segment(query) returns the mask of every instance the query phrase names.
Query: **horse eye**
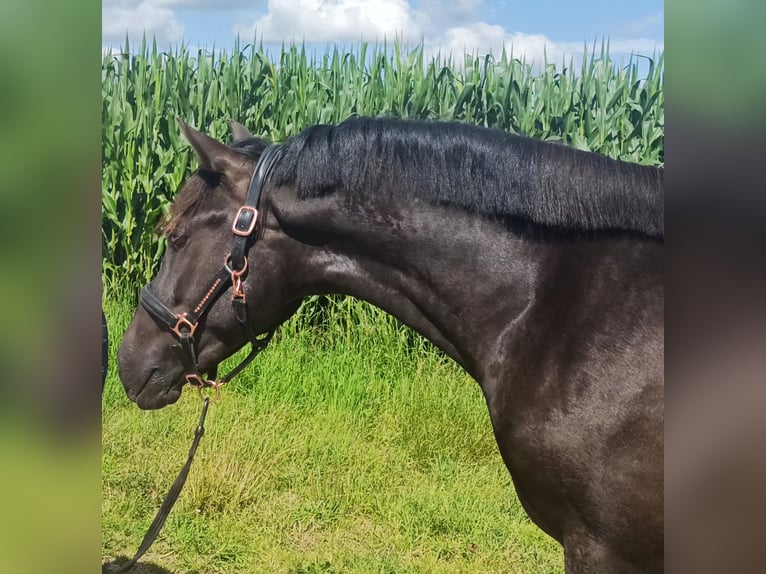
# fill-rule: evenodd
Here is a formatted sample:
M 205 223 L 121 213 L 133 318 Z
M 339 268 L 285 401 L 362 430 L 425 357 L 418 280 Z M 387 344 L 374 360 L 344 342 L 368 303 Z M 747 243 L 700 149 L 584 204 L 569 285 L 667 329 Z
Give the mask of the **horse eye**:
M 176 249 L 180 249 L 186 244 L 187 240 L 187 236 L 181 233 L 174 231 L 169 235 L 168 240 L 171 246 Z

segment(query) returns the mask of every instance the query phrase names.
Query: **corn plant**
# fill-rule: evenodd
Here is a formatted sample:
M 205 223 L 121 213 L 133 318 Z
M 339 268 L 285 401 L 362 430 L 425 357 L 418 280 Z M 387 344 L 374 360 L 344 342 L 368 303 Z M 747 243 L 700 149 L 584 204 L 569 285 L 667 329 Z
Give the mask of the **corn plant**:
M 279 142 L 316 123 L 336 123 L 355 115 L 377 115 L 461 121 L 555 141 L 629 161 L 661 165 L 664 159 L 663 53 L 648 59 L 648 71 L 640 77 L 638 57 L 631 58 L 625 66 L 617 65 L 609 56 L 608 44 L 585 54 L 577 70 L 573 61 L 556 63 L 546 61 L 536 68 L 504 51 L 500 57 L 465 55 L 459 65 L 440 54 L 427 59 L 422 45 L 406 50 L 399 44 L 363 44 L 352 50 L 333 49 L 321 54 L 307 51 L 304 45 L 286 45 L 274 57 L 260 45 L 236 43 L 232 52 L 188 49 L 184 44 L 170 52 L 159 52 L 156 43 L 144 41 L 134 51 L 126 40 L 122 51 L 105 54 L 102 65 L 102 204 L 103 272 L 106 288 L 131 295 L 154 275 L 165 246 L 154 230 L 180 186 L 194 166 L 188 146 L 181 138 L 175 122 L 176 115 L 220 140 L 228 138 L 227 118 L 243 122 L 252 132 Z

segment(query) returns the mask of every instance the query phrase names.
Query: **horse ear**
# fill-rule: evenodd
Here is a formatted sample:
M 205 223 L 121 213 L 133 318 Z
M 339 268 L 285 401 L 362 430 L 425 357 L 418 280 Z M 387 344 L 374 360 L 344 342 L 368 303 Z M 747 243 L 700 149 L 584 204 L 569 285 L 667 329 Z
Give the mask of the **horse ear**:
M 237 160 L 241 163 L 241 156 L 224 144 L 207 135 L 200 132 L 189 126 L 178 116 L 177 121 L 182 132 L 195 151 L 197 157 L 201 168 L 217 173 L 224 174 L 229 173 L 236 168 Z
M 230 126 L 232 134 L 232 139 L 234 143 L 253 137 L 247 128 L 243 125 L 237 122 L 232 119 L 229 119 L 228 122 Z

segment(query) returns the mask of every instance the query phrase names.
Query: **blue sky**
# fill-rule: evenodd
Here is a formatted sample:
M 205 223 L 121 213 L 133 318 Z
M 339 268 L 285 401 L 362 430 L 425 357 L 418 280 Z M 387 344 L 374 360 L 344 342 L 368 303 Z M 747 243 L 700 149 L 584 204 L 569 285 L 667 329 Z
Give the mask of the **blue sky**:
M 505 47 L 514 46 L 514 54 L 524 53 L 531 59 L 540 58 L 544 48 L 550 58 L 581 52 L 584 41 L 591 44 L 595 38 L 609 37 L 613 55 L 635 52 L 647 55 L 664 48 L 664 6 L 662 1 L 629 2 L 609 0 L 558 0 L 543 2 L 508 0 L 130 0 L 102 0 L 102 37 L 104 46 L 120 47 L 127 31 L 132 38 L 140 39 L 142 32 L 155 36 L 162 48 L 184 41 L 192 47 L 213 46 L 230 49 L 237 34 L 247 43 L 257 34 L 267 46 L 295 40 L 321 48 L 329 43 L 350 46 L 362 40 L 372 41 L 400 36 L 409 44 L 423 42 L 429 52 L 499 53 Z

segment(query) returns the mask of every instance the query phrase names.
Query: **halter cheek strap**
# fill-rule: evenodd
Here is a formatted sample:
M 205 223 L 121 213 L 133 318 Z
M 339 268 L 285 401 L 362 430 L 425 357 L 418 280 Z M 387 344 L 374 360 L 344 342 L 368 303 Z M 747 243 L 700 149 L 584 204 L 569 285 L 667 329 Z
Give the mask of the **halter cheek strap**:
M 144 286 L 140 294 L 140 303 L 155 321 L 169 330 L 178 341 L 177 348 L 184 367 L 187 382 L 201 390 L 206 387 L 219 388 L 241 372 L 269 343 L 273 335 L 273 329 L 260 337 L 255 332 L 249 319 L 246 297 L 243 284 L 248 272 L 247 252 L 256 240 L 255 232 L 258 219 L 258 207 L 264 183 L 272 167 L 280 156 L 281 146 L 271 144 L 263 152 L 250 181 L 245 202 L 238 211 L 233 221 L 231 228 L 234 237 L 230 254 L 226 257 L 222 267 L 209 283 L 195 306 L 189 311 L 175 313 L 157 297 L 151 282 Z M 220 379 L 216 379 L 217 366 L 211 370 L 212 380 L 204 378 L 199 371 L 195 336 L 201 320 L 213 305 L 230 286 L 232 290 L 231 301 L 238 322 L 245 333 L 252 349 L 240 364 Z

